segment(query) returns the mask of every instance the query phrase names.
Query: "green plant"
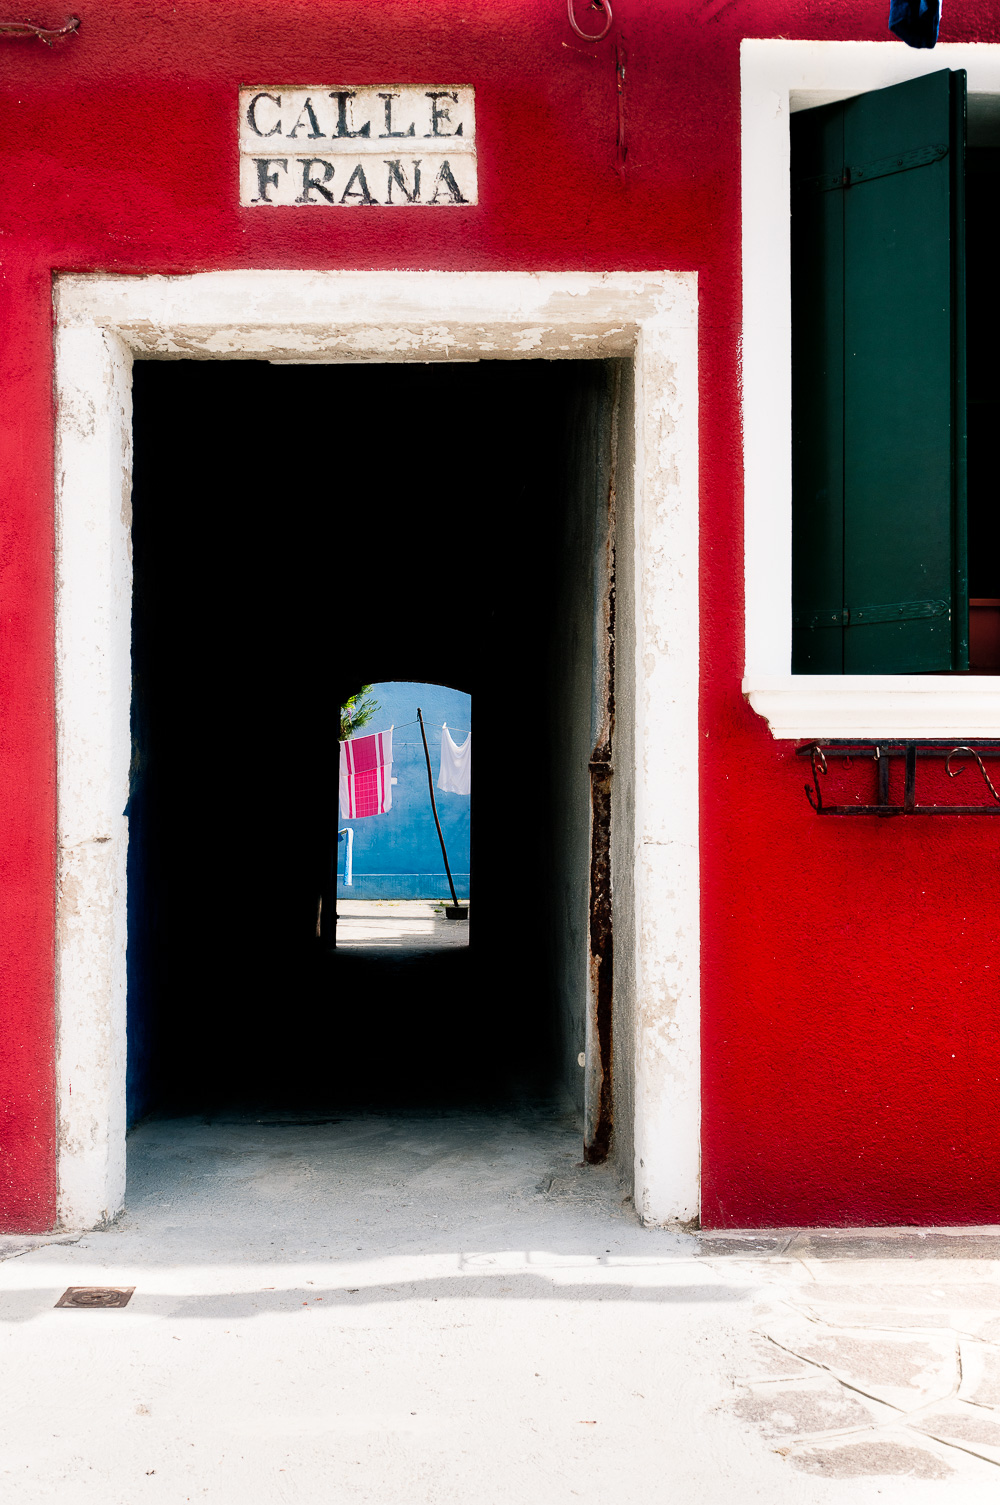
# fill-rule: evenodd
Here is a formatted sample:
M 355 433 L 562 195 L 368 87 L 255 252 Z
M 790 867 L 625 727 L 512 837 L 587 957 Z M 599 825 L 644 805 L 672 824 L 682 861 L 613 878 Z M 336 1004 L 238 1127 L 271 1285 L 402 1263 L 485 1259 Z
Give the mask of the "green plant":
M 347 740 L 353 736 L 374 717 L 381 708 L 380 703 L 371 696 L 372 685 L 364 685 L 342 703 L 340 709 L 340 741 Z

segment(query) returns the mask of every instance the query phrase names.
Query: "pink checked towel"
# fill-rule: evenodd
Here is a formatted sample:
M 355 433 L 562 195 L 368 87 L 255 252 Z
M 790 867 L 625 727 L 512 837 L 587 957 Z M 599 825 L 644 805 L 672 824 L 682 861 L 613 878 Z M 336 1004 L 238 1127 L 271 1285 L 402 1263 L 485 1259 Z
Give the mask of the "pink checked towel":
M 390 810 L 392 803 L 391 775 L 392 763 L 392 727 L 386 732 L 355 738 L 340 743 L 340 801 L 342 818 L 357 818 L 385 813 Z

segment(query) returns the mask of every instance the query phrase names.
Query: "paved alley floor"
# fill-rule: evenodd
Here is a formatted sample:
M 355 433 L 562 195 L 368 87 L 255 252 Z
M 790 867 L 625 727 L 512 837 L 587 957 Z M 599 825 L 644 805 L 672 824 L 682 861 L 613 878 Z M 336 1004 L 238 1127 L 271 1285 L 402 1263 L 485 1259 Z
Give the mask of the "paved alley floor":
M 636 1505 L 685 1500 L 697 1505 L 994 1502 L 1000 1489 L 1000 1233 L 996 1231 L 696 1235 L 641 1228 L 608 1171 L 580 1166 L 577 1133 L 555 1111 L 539 1107 L 519 1113 L 418 1115 L 150 1121 L 131 1136 L 128 1212 L 109 1230 L 56 1241 L 0 1238 L 0 1492 L 17 1505 L 51 1502 L 356 1505 Z M 123 1310 L 54 1309 L 68 1285 L 134 1285 Z
M 426 900 L 392 900 L 376 901 L 346 900 L 342 898 L 337 901 L 337 947 L 356 949 L 429 950 L 459 948 L 469 945 L 470 920 L 449 920 L 444 913 L 444 904 Z

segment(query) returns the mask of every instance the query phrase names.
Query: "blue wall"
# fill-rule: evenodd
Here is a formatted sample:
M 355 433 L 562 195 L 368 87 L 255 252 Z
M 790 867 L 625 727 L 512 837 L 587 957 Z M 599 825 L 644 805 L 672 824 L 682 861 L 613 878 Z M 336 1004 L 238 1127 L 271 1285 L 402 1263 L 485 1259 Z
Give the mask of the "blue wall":
M 423 747 L 415 715 L 418 704 L 423 711 L 439 814 L 458 897 L 469 898 L 470 840 L 470 798 L 437 790 L 442 722 L 446 722 L 458 744 L 471 728 L 471 695 L 442 686 L 403 682 L 386 682 L 373 686 L 373 695 L 382 708 L 359 735 L 385 730 L 394 725 L 393 805 L 387 814 L 339 821 L 353 828 L 353 888 L 344 885 L 346 840 L 341 838 L 338 847 L 338 896 L 345 898 L 451 898 L 431 809 Z

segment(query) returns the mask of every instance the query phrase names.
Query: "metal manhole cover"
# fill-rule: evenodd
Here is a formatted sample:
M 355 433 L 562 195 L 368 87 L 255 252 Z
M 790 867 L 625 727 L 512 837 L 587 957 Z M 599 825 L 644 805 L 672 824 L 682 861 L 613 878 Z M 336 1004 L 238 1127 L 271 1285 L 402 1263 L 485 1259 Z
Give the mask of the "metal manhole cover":
M 121 1308 L 127 1305 L 134 1290 L 133 1286 L 123 1287 L 114 1286 L 104 1287 L 83 1286 L 68 1288 L 54 1305 L 60 1308 L 68 1307 L 77 1308 Z

